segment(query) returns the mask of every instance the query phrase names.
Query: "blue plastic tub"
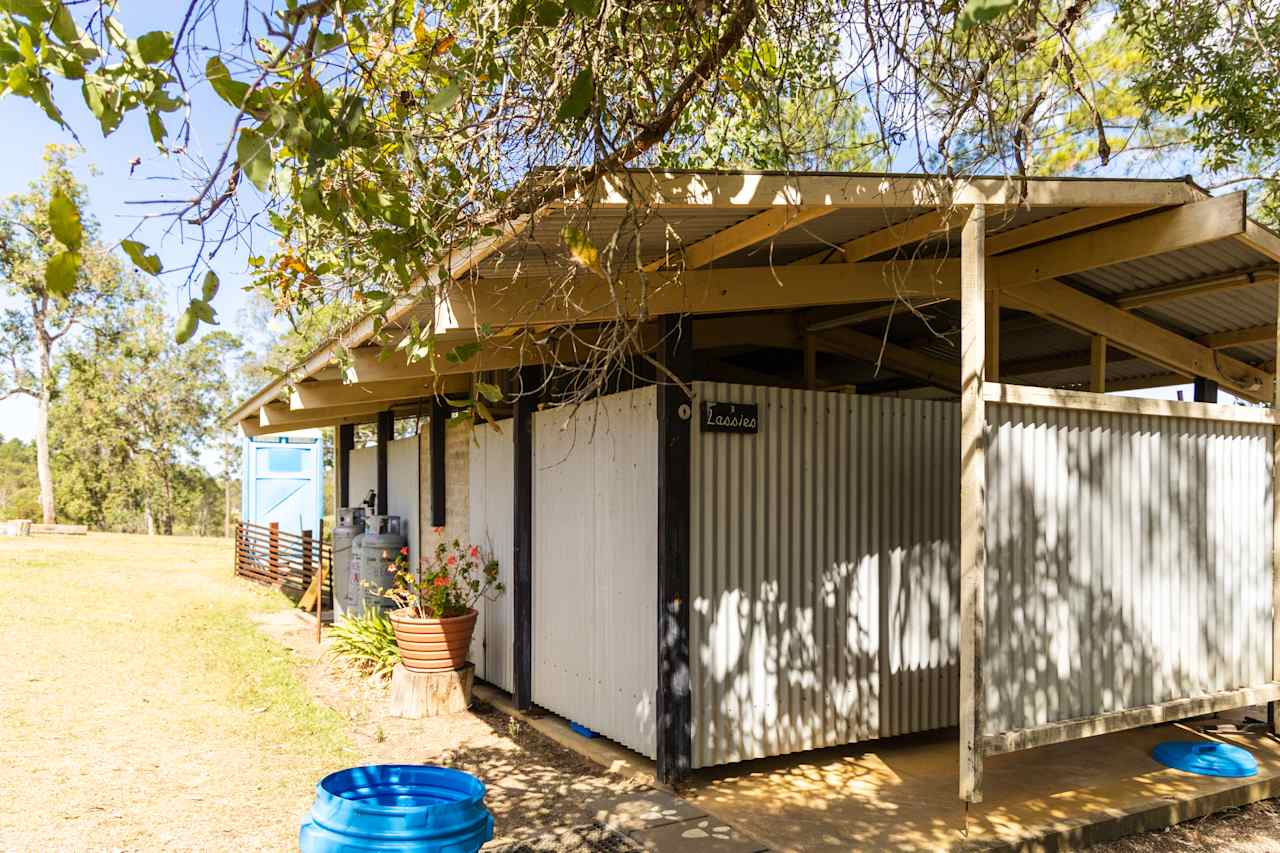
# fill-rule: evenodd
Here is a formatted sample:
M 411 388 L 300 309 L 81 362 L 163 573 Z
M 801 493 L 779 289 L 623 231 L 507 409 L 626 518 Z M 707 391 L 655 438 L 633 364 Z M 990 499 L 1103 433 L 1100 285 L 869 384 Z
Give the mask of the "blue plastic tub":
M 341 853 L 405 851 L 416 853 L 473 853 L 493 837 L 493 819 L 483 802 L 486 787 L 478 779 L 459 770 L 424 765 L 367 765 L 331 773 L 317 785 L 315 802 L 301 825 L 299 842 L 302 853 Z

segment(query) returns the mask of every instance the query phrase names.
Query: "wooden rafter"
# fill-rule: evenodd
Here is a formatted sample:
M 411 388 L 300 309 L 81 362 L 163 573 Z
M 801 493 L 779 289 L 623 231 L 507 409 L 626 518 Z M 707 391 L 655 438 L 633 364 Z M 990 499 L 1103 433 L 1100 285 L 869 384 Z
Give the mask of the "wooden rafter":
M 1145 206 L 1122 206 L 1118 207 L 1094 207 L 1082 208 L 1041 220 L 1013 229 L 1002 231 L 987 237 L 988 257 L 1057 238 L 1139 214 L 1152 208 Z
M 686 269 L 698 269 L 708 266 L 716 260 L 748 247 L 768 241 L 787 231 L 835 212 L 841 208 L 829 206 L 814 206 L 800 207 L 782 206 L 768 209 L 683 248 L 683 264 Z M 645 265 L 644 270 L 651 272 L 668 265 L 672 259 L 665 257 Z
M 1238 396 L 1264 401 L 1270 397 L 1273 378 L 1270 374 L 1236 359 L 1221 354 L 1177 333 L 1079 291 L 1059 281 L 1043 281 L 1001 293 L 1002 304 L 1035 313 L 1087 334 L 1102 334 L 1111 342 L 1147 360 L 1179 372 L 1211 379 Z
M 922 354 L 906 347 L 884 341 L 880 338 L 842 327 L 815 335 L 819 349 L 875 364 L 880 364 L 893 371 L 928 383 L 952 392 L 959 392 L 958 369 L 954 364 Z
M 1277 282 L 1277 272 L 1274 265 L 1243 271 L 1210 275 L 1186 281 L 1157 286 L 1120 295 L 1111 301 L 1115 306 L 1126 309 L 1134 309 L 1181 299 L 1249 287 L 1259 284 Z
M 1000 290 L 1165 253 L 1239 235 L 1244 232 L 1246 219 L 1243 192 L 1189 204 L 1156 214 L 1064 238 L 1042 245 L 1015 251 L 987 261 L 988 286 Z
M 465 391 L 470 382 L 469 377 L 464 375 L 441 376 L 436 380 L 418 378 L 348 384 L 340 382 L 304 382 L 296 385 L 290 398 L 289 409 L 294 412 L 344 406 L 355 406 L 409 400 L 432 398 L 441 394 L 454 394 Z
M 798 267 L 752 267 L 649 273 L 647 290 L 638 273 L 623 273 L 610 284 L 584 272 L 575 279 L 572 298 L 579 312 L 570 322 L 599 322 L 617 319 L 619 294 L 628 296 L 632 301 L 620 307 L 630 316 L 659 316 L 665 314 L 709 314 L 777 310 L 903 298 L 953 297 L 957 294 L 958 260 L 869 262 Z M 488 326 L 495 328 L 565 321 L 561 299 L 552 304 L 544 296 L 564 283 L 553 279 L 526 279 L 519 288 L 504 281 L 481 279 L 452 308 L 462 327 Z
M 270 403 L 259 408 L 258 421 L 261 427 L 303 428 L 314 423 L 317 419 L 329 422 L 342 418 L 373 415 L 390 407 L 396 401 L 372 401 L 353 404 L 331 406 L 303 411 L 295 411 L 281 403 Z
M 1276 324 L 1271 323 L 1240 329 L 1209 334 L 1197 338 L 1197 343 L 1214 350 L 1238 346 L 1267 342 L 1274 342 L 1276 335 Z
M 793 262 L 793 265 L 812 265 L 832 261 L 850 263 L 862 260 L 926 238 L 935 233 L 946 231 L 951 225 L 953 219 L 958 215 L 962 216 L 966 209 L 936 210 L 848 241 L 838 246 L 824 249 Z

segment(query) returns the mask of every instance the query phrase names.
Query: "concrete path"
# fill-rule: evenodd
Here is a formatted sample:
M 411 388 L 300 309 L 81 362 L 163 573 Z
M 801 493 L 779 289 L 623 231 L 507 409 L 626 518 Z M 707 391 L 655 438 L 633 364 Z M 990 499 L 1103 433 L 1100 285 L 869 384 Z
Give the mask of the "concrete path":
M 602 798 L 590 804 L 587 809 L 597 821 L 628 837 L 647 851 L 658 853 L 763 853 L 768 849 L 765 845 L 735 830 L 731 826 L 683 800 L 662 791 L 650 790 L 631 794 Z

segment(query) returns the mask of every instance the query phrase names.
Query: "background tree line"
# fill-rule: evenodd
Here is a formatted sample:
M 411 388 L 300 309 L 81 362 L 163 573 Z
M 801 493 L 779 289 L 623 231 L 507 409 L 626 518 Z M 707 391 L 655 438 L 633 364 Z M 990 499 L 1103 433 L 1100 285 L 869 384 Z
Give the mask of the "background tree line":
M 0 397 L 26 395 L 37 402 L 36 434 L 32 442 L 0 437 L 0 518 L 25 518 L 86 524 L 96 529 L 165 534 L 221 535 L 239 513 L 240 436 L 220 423 L 236 394 L 269 375 L 273 364 L 291 359 L 305 343 L 297 333 L 257 342 L 251 353 L 236 335 L 215 328 L 184 344 L 176 342 L 163 307 L 167 299 L 159 282 L 132 269 L 128 262 L 98 240 L 98 223 L 86 214 L 89 191 L 70 172 L 71 149 L 51 145 L 46 154 L 47 169 L 27 190 L 0 203 L 0 284 L 6 297 L 0 319 Z M 75 201 L 81 256 L 76 287 L 69 295 L 52 292 L 42 268 L 56 247 L 53 231 L 59 196 Z M 260 316 L 253 319 L 260 329 L 267 325 Z

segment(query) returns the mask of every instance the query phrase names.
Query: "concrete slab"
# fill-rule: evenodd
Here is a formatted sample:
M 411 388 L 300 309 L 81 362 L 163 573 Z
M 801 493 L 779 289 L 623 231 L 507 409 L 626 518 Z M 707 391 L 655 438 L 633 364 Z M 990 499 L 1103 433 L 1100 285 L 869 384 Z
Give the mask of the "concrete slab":
M 1189 725 L 1163 725 L 986 759 L 985 803 L 970 808 L 967 830 L 963 804 L 958 800 L 957 747 L 954 732 L 892 739 L 700 771 L 685 792 L 690 802 L 762 841 L 775 851 L 905 850 L 1002 849 L 1053 850 L 1070 849 L 1185 820 L 1280 794 L 1280 743 L 1266 735 L 1228 735 L 1217 738 L 1251 749 L 1259 759 L 1260 775 L 1246 779 L 1200 777 L 1163 767 L 1150 758 L 1151 749 L 1162 740 L 1206 738 Z
M 674 823 L 652 829 L 629 833 L 629 837 L 640 844 L 645 850 L 660 853 L 763 853 L 768 849 L 760 843 L 739 833 L 719 819 L 709 816 L 698 820 Z
M 646 790 L 628 794 L 602 798 L 589 803 L 585 810 L 598 822 L 622 832 L 631 832 L 650 829 L 674 823 L 707 818 L 706 812 L 664 791 L 656 790 Z

